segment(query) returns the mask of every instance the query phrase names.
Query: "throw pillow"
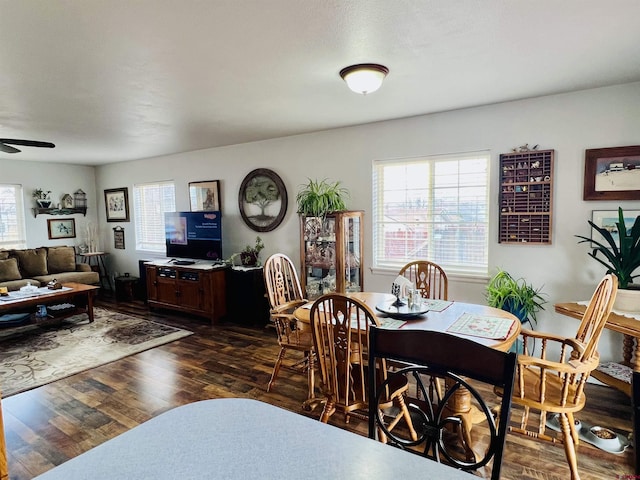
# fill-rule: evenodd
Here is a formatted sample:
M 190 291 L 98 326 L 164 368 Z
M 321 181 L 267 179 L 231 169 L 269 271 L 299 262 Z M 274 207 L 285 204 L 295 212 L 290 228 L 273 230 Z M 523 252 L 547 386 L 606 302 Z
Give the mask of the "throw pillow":
M 24 278 L 30 278 L 35 276 L 48 275 L 47 266 L 47 256 L 45 248 L 38 248 L 34 249 L 14 250 L 12 256 L 18 259 L 18 264 L 21 272 Z
M 6 250 L 0 250 L 0 260 L 4 260 L 10 257 L 10 252 Z
M 48 247 L 48 256 L 47 261 L 49 274 L 53 274 L 65 272 L 72 272 L 76 270 L 75 251 L 73 247 L 65 246 L 60 247 Z
M 16 258 L 10 258 L 6 259 L 0 260 L 0 282 L 15 280 L 20 280 L 22 277 L 19 271 L 18 267 L 18 263 Z

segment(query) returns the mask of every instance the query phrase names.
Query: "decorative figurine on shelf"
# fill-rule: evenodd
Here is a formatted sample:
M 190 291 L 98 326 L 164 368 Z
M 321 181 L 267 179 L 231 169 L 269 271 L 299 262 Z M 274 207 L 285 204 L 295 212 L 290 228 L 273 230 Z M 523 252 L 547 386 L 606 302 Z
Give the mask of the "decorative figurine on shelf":
M 62 196 L 61 203 L 61 207 L 66 209 L 75 207 L 74 206 L 74 201 L 73 197 L 69 194 L 66 194 Z
M 51 191 L 46 191 L 41 188 L 36 188 L 32 195 L 36 201 L 39 207 L 44 208 L 49 208 L 51 205 L 51 199 L 50 197 Z

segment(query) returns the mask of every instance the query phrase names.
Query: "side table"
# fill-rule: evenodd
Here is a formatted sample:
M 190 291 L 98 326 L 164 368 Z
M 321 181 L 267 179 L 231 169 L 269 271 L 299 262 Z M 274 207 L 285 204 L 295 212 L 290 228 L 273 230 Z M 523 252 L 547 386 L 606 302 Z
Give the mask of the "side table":
M 98 272 L 100 277 L 100 281 L 101 287 L 105 281 L 106 286 L 109 290 L 113 290 L 110 281 L 104 259 L 109 253 L 103 252 L 88 252 L 86 253 L 78 253 L 79 258 L 80 256 L 82 262 L 87 264 L 91 266 L 93 270 Z
M 139 278 L 132 276 L 126 275 L 114 278 L 114 283 L 116 299 L 120 301 L 131 301 L 136 297 L 135 292 L 138 286 Z
M 235 266 L 228 270 L 227 279 L 227 306 L 228 318 L 232 321 L 248 325 L 258 325 L 265 326 L 269 321 L 269 308 L 268 301 L 265 294 L 265 287 L 262 267 L 247 267 Z

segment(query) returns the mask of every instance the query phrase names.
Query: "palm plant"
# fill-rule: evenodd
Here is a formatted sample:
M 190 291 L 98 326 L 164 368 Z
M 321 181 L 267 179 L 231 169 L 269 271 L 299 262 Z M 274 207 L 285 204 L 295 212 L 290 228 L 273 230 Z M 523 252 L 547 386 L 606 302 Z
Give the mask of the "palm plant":
M 633 283 L 633 279 L 640 275 L 633 275 L 634 271 L 640 267 L 640 216 L 636 217 L 633 226 L 628 230 L 625 224 L 623 209 L 619 207 L 618 212 L 618 220 L 616 224 L 618 239 L 618 244 L 610 231 L 589 221 L 590 226 L 598 232 L 604 238 L 603 242 L 579 235 L 575 236 L 582 239 L 577 243 L 590 242 L 595 246 L 588 255 L 607 268 L 607 273 L 611 273 L 617 276 L 619 289 L 627 289 Z
M 546 301 L 541 292 L 541 288 L 535 288 L 526 282 L 523 278 L 515 279 L 507 272 L 503 270 L 499 270 L 497 274 L 493 277 L 487 286 L 486 291 L 486 298 L 489 306 L 508 311 L 514 314 L 523 323 L 527 322 L 536 323 L 537 319 L 536 315 L 538 311 L 544 309 L 543 305 Z

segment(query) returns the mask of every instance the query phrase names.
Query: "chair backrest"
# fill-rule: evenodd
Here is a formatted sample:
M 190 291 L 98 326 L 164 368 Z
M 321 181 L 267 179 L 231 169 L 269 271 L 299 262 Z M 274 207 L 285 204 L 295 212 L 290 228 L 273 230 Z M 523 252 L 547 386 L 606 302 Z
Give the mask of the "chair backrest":
M 415 287 L 421 291 L 423 297 L 433 299 L 448 300 L 448 281 L 447 276 L 442 267 L 432 262 L 424 260 L 419 260 L 408 263 L 400 270 L 399 274 L 405 277 L 414 283 Z
M 498 479 L 501 465 L 509 417 L 517 354 L 501 352 L 467 339 L 440 332 L 421 330 L 395 330 L 371 327 L 369 337 L 369 362 L 373 363 L 381 358 L 403 362 L 410 366 L 388 373 L 387 383 L 393 381 L 395 376 L 403 376 L 409 379 L 420 393 L 419 398 L 406 398 L 418 438 L 414 441 L 406 431 L 396 428 L 391 431 L 385 426 L 383 415 L 377 401 L 384 392 L 384 383 L 379 388 L 375 382 L 369 382 L 370 399 L 369 408 L 369 437 L 375 438 L 377 432 L 382 431 L 388 443 L 439 462 L 444 461 L 459 469 L 475 470 L 492 463 L 491 479 Z M 488 430 L 487 438 L 480 443 L 486 448 L 483 455 L 478 455 L 478 447 L 471 442 L 469 418 L 465 415 L 458 417 L 450 417 L 446 404 L 456 401 L 456 395 L 470 395 L 473 405 L 487 420 L 473 429 Z M 505 393 L 501 401 L 499 421 L 495 420 L 490 408 L 476 387 L 479 381 L 486 385 L 492 402 L 496 401 L 491 388 L 496 387 L 503 389 Z M 431 389 L 427 386 L 434 376 L 444 380 L 445 389 Z M 473 386 L 467 382 L 468 378 L 474 380 Z
M 278 253 L 270 256 L 264 263 L 264 276 L 265 286 L 272 312 L 280 308 L 286 308 L 288 305 L 298 303 L 304 299 L 298 275 L 293 263 L 289 257 L 283 254 Z
M 367 408 L 367 368 L 366 351 L 369 335 L 369 327 L 379 325 L 377 318 L 368 306 L 356 299 L 341 294 L 334 293 L 320 296 L 313 304 L 310 314 L 315 351 L 320 369 L 323 387 L 325 395 L 332 396 L 337 409 L 346 413 Z
M 583 316 L 575 339 L 584 344 L 584 350 L 578 360 L 582 361 L 592 358 L 597 352 L 597 347 L 600 337 L 613 306 L 617 292 L 618 280 L 616 276 L 612 274 L 606 274 L 599 283 L 594 292 Z

